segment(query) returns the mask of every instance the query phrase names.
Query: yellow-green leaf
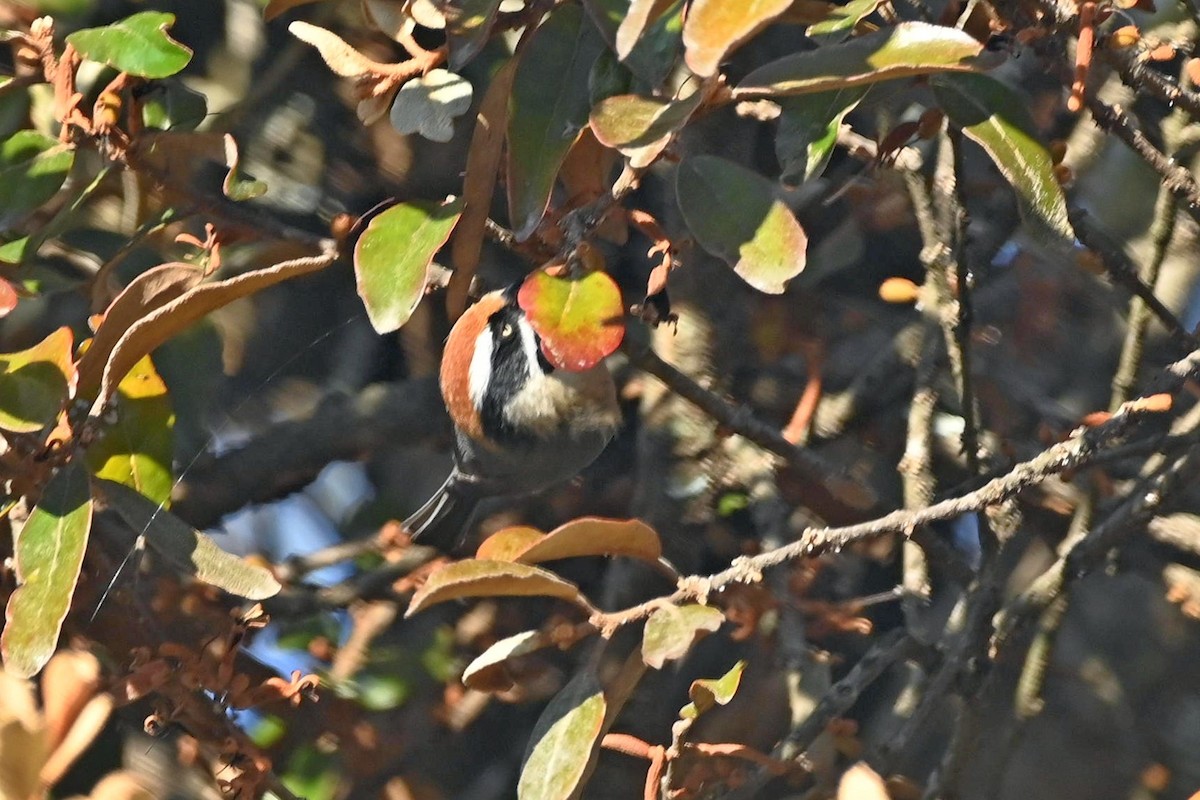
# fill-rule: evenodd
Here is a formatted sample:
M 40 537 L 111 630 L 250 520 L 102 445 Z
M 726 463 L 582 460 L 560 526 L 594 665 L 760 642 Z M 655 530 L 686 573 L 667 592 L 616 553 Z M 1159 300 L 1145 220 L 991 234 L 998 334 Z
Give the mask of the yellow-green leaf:
M 861 20 L 875 11 L 884 0 L 851 0 L 845 4 L 834 7 L 827 18 L 808 27 L 807 32 L 808 37 L 817 37 L 851 29 Z
M 21 433 L 34 432 L 53 422 L 74 393 L 77 381 L 77 373 L 72 361 L 73 334 L 69 328 L 61 327 L 31 348 L 14 353 L 0 354 L 0 429 Z
M 598 141 L 630 157 L 635 168 L 645 167 L 652 162 L 669 142 L 672 135 L 682 129 L 699 105 L 703 95 L 699 91 L 682 100 L 674 101 L 628 94 L 609 97 L 596 104 L 591 113 L 589 122 Z
M 486 596 L 544 596 L 560 598 L 590 608 L 589 604 L 575 585 L 543 569 L 513 562 L 485 560 L 465 560 L 450 564 L 432 573 L 424 585 L 414 594 L 406 614 L 410 616 L 433 605 L 455 599 Z
M 19 584 L 7 602 L 5 625 L 0 644 L 6 670 L 28 678 L 40 671 L 53 654 L 74 593 L 89 536 L 93 508 L 86 471 L 77 463 L 73 462 L 59 470 L 47 485 L 41 498 L 16 536 L 14 545 L 16 575 Z
M 72 146 L 32 130 L 21 130 L 0 142 L 0 185 L 5 189 L 0 194 L 0 231 L 8 228 L 29 212 L 37 208 L 55 195 L 62 186 L 73 164 L 74 152 Z
M 689 9 L 683 31 L 686 64 L 699 76 L 709 76 L 716 72 L 725 56 L 760 30 L 785 11 L 792 4 L 792 0 L 740 0 L 733 2 L 726 0 L 694 0 Z
M 775 143 L 776 156 L 782 167 L 781 182 L 784 186 L 793 187 L 819 176 L 823 171 L 835 147 L 839 130 L 845 117 L 860 101 L 869 89 L 864 86 L 783 98 L 779 102 L 781 109 Z
M 544 270 L 537 270 L 527 277 L 518 292 L 518 303 L 541 340 L 542 353 L 557 367 L 570 371 L 582 371 L 592 368 L 618 348 L 624 336 L 623 307 L 619 288 L 607 273 L 596 270 L 577 278 L 551 275 Z
M 667 661 L 681 658 L 686 655 L 694 642 L 705 633 L 716 631 L 725 619 L 723 613 L 715 607 L 696 604 L 677 606 L 670 604 L 657 609 L 646 621 L 642 645 L 642 656 L 646 665 L 654 669 L 661 669 Z
M 1015 190 L 1022 213 L 1034 233 L 1071 242 L 1075 237 L 1068 218 L 1065 196 L 1054 174 L 1052 158 L 1040 141 L 1024 100 L 1013 89 L 986 75 L 941 75 L 931 80 L 935 98 L 953 124 L 960 127 L 964 134 L 982 147 Z
M 155 11 L 143 11 L 106 26 L 80 30 L 66 36 L 67 40 L 84 58 L 108 65 L 120 71 L 141 77 L 153 79 L 168 77 L 182 70 L 191 61 L 192 51 L 169 36 L 166 31 L 176 22 L 174 14 Z
M 738 661 L 729 671 L 719 678 L 713 679 L 700 679 L 693 682 L 688 690 L 692 702 L 682 708 L 680 716 L 685 719 L 693 719 L 718 705 L 726 705 L 733 699 L 739 687 L 743 671 L 746 665 L 746 661 Z
M 602 688 L 593 672 L 584 669 L 547 704 L 535 727 L 523 763 L 517 791 L 518 800 L 564 800 L 574 797 L 585 774 L 603 727 L 607 704 Z
M 736 99 L 825 91 L 915 75 L 954 71 L 976 71 L 988 65 L 982 57 L 984 46 L 971 36 L 954 28 L 919 22 L 905 22 L 894 26 L 838 44 L 829 45 L 783 57 L 751 72 L 733 91 Z
M 676 176 L 676 195 L 683 217 L 696 240 L 704 249 L 728 262 L 743 280 L 763 292 L 776 294 L 784 292 L 787 281 L 802 271 L 806 263 L 807 237 L 788 207 L 776 197 L 774 183 L 753 171 L 724 159 L 712 156 L 697 156 L 680 163 Z

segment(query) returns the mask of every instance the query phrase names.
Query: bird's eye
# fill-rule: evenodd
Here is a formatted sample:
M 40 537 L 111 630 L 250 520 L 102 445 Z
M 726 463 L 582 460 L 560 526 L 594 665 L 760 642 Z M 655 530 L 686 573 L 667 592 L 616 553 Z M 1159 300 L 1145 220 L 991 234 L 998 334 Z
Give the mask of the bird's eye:
M 501 338 L 506 339 L 510 338 L 514 333 L 514 327 L 510 324 L 506 323 L 501 330 L 500 334 Z

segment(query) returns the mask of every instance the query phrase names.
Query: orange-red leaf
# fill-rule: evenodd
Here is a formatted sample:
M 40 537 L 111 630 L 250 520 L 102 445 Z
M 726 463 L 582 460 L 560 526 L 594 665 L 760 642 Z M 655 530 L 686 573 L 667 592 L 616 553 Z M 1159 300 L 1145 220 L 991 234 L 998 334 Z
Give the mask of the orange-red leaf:
M 593 367 L 618 348 L 624 336 L 623 307 L 619 288 L 610 276 L 601 271 L 594 271 L 578 278 L 554 276 L 543 270 L 538 270 L 528 276 L 518 292 L 518 302 L 541 339 L 543 352 L 555 366 L 571 371 L 583 371 Z

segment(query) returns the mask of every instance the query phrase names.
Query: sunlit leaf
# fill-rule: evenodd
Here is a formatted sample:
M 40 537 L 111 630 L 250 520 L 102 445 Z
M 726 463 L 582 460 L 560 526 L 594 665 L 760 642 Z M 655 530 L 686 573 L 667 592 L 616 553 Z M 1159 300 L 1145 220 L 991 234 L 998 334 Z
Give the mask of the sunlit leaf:
M 438 142 L 449 142 L 454 136 L 454 120 L 466 112 L 470 106 L 473 90 L 471 84 L 459 75 L 444 69 L 435 69 L 424 75 L 405 82 L 398 92 L 391 108 L 390 119 L 394 128 L 401 134 L 417 133 L 427 139 Z
M 640 520 L 619 520 L 585 516 L 567 523 L 546 535 L 536 529 L 523 526 L 506 528 L 490 536 L 481 543 L 476 554 L 476 558 L 512 561 L 530 564 L 567 558 L 590 556 L 625 556 L 655 562 L 662 556 L 661 543 L 656 532 Z
M 596 105 L 591 112 L 589 122 L 596 137 L 601 143 L 614 148 L 630 158 L 632 166 L 641 168 L 652 162 L 669 142 L 672 135 L 680 130 L 699 106 L 703 94 L 697 92 L 682 100 L 672 101 L 635 95 L 620 95 L 607 98 Z
M 642 646 L 643 661 L 653 669 L 661 669 L 666 661 L 679 659 L 686 655 L 697 638 L 707 632 L 715 632 L 725 619 L 723 613 L 715 607 L 696 604 L 680 606 L 669 604 L 657 609 L 646 621 Z
M 535 652 L 552 644 L 548 637 L 540 631 L 530 630 L 503 639 L 494 643 L 468 665 L 462 675 L 462 684 L 479 691 L 504 691 L 511 687 L 512 683 L 508 678 L 504 665 L 508 660 Z
M 680 163 L 676 176 L 676 195 L 683 217 L 696 240 L 704 249 L 726 261 L 747 283 L 763 292 L 777 294 L 783 292 L 788 281 L 802 271 L 806 263 L 807 237 L 788 207 L 776 197 L 774 184 L 754 171 L 715 156 L 697 156 Z
M 146 536 L 146 544 L 177 569 L 202 581 L 237 596 L 253 600 L 261 600 L 276 595 L 282 588 L 270 571 L 250 563 L 221 549 L 213 540 L 135 490 L 116 482 L 100 479 L 95 482 L 107 506 L 116 512 L 131 529 Z
M 69 328 L 63 326 L 32 347 L 15 353 L 0 354 L 0 429 L 21 433 L 37 431 L 54 421 L 69 399 L 73 396 L 77 382 L 77 374 L 72 362 L 73 336 Z
M 867 87 L 856 87 L 784 98 L 780 100 L 781 111 L 775 145 L 777 159 L 783 167 L 780 181 L 786 186 L 797 186 L 820 175 L 823 171 L 834 149 L 843 119 L 859 102 L 867 92 Z
M 543 711 L 533 731 L 523 764 L 517 791 L 518 800 L 565 800 L 574 796 L 584 775 L 603 727 L 607 704 L 602 688 L 593 673 L 583 669 L 554 697 Z
M 74 152 L 71 146 L 32 130 L 23 130 L 15 133 L 0 143 L 0 185 L 5 189 L 0 194 L 0 230 L 7 228 L 54 196 L 62 186 L 73 164 Z
M 623 306 L 619 288 L 610 276 L 601 271 L 594 271 L 578 278 L 553 276 L 544 270 L 538 270 L 527 276 L 518 293 L 518 302 L 541 341 L 542 352 L 555 366 L 571 371 L 583 371 L 593 367 L 617 349 L 624 337 Z
M 733 92 L 736 98 L 798 94 L 844 88 L 907 76 L 950 71 L 975 71 L 986 66 L 990 59 L 982 59 L 983 45 L 971 36 L 954 28 L 919 22 L 906 22 L 838 44 L 829 45 L 783 57 L 756 69 L 740 82 Z
M 84 58 L 102 63 L 132 75 L 152 79 L 169 77 L 185 68 L 193 57 L 191 49 L 172 39 L 166 32 L 175 22 L 174 14 L 155 11 L 143 11 L 106 26 L 80 30 L 68 35 L 67 40 Z
M 707 76 L 716 72 L 725 56 L 768 24 L 791 5 L 792 0 L 741 0 L 735 3 L 724 0 L 692 0 L 683 31 L 686 61 L 689 68 L 698 75 Z
M 422 587 L 414 595 L 405 616 L 410 616 L 433 605 L 455 599 L 485 596 L 542 596 L 555 597 L 586 606 L 587 602 L 575 585 L 543 569 L 518 563 L 486 560 L 466 560 L 450 564 L 432 573 Z
M 372 219 L 354 247 L 354 265 L 358 293 L 364 302 L 372 325 L 380 334 L 396 330 L 406 322 L 424 295 L 428 269 L 434 257 L 448 239 L 462 211 L 462 200 L 454 200 L 441 203 L 418 201 L 401 203 L 385 210 Z
M 507 185 L 511 225 L 518 239 L 523 241 L 533 233 L 545 214 L 558 171 L 570 148 L 587 124 L 590 100 L 587 81 L 592 65 L 603 49 L 603 41 L 578 6 L 565 4 L 557 7 L 534 33 L 520 57 L 511 91 L 507 129 L 508 152 Z
M 715 679 L 702 679 L 693 681 L 689 689 L 689 695 L 692 701 L 681 710 L 680 716 L 686 719 L 694 718 L 718 705 L 726 705 L 733 699 L 739 687 L 743 671 L 746 665 L 746 661 L 738 661 L 725 675 Z
M 101 439 L 87 450 L 87 462 L 96 476 L 121 483 L 134 489 L 156 503 L 167 503 L 172 487 L 171 463 L 173 454 L 173 427 L 175 418 L 166 386 L 156 371 L 150 357 L 146 356 L 139 361 L 120 383 L 117 390 L 116 421 L 106 429 Z
M 984 149 L 1016 192 L 1023 215 L 1034 232 L 1068 241 L 1074 241 L 1074 232 L 1068 220 L 1065 196 L 1054 175 L 1052 159 L 1038 137 L 1025 100 L 1003 83 L 985 75 L 941 75 L 931 81 L 935 97 L 953 124 L 962 128 L 964 134 Z
M 627 58 L 647 28 L 664 15 L 673 4 L 674 0 L 631 0 L 628 10 L 617 31 L 615 38 L 615 47 L 617 56 L 622 59 Z
M 811 37 L 817 37 L 851 29 L 861 20 L 875 11 L 884 0 L 851 0 L 845 4 L 834 7 L 827 18 L 811 25 L 807 30 L 807 35 Z
M 642 28 L 631 50 L 620 60 L 631 72 L 650 87 L 658 87 L 666 80 L 679 58 L 682 46 L 684 0 L 673 0 L 661 14 Z M 617 37 L 626 22 L 634 11 L 632 0 L 584 0 L 584 6 L 599 29 L 606 42 L 615 52 L 617 48 Z
M 838 785 L 836 800 L 888 800 L 891 796 L 883 779 L 866 762 L 859 762 L 848 769 L 842 776 Z
M 86 470 L 74 462 L 59 470 L 47 485 L 41 498 L 16 536 L 14 548 L 18 588 L 13 591 L 6 608 L 6 621 L 0 643 L 6 671 L 26 677 L 36 674 L 52 656 L 74 593 L 89 535 L 93 509 Z

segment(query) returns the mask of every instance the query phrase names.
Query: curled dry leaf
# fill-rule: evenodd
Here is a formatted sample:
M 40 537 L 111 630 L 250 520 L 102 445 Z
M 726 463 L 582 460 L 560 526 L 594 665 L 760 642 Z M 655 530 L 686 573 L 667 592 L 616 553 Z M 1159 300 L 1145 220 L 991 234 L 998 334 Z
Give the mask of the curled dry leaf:
M 517 563 L 487 560 L 467 560 L 450 564 L 432 573 L 424 585 L 414 595 L 405 616 L 410 616 L 433 605 L 455 599 L 485 596 L 548 596 L 570 601 L 590 612 L 592 606 L 575 585 L 543 569 Z
M 46 786 L 52 786 L 58 783 L 70 768 L 99 735 L 107 722 L 115 705 L 113 696 L 106 693 L 93 696 L 73 720 L 63 739 L 53 750 L 50 756 L 43 765 L 40 774 L 41 783 Z
M 661 543 L 656 532 L 640 520 L 618 520 L 593 517 L 587 517 L 568 522 L 548 534 L 543 534 L 535 529 L 521 526 L 505 529 L 494 534 L 481 543 L 476 558 L 513 561 L 528 564 L 575 557 L 596 556 L 625 556 L 655 562 L 662 556 Z
M 519 633 L 501 640 L 490 646 L 467 666 L 462 675 L 463 684 L 478 691 L 491 692 L 507 691 L 514 685 L 505 668 L 506 661 L 549 647 L 554 643 L 549 637 L 541 631 L 532 630 Z

